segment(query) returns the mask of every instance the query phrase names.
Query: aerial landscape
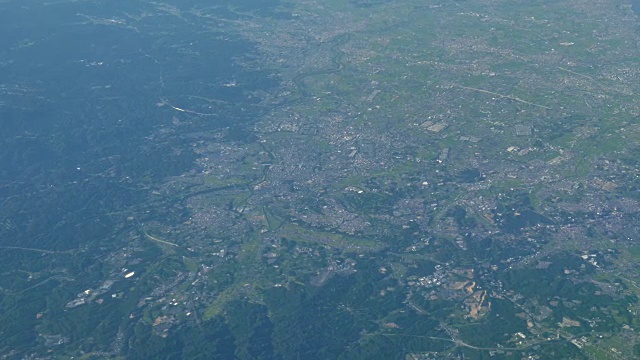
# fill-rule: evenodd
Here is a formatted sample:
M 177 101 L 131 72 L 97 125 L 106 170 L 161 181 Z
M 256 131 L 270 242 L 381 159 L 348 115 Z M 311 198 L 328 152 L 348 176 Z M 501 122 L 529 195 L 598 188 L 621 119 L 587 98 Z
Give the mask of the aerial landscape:
M 640 359 L 640 2 L 625 0 L 219 0 L 210 1 L 0 0 L 0 359 Z

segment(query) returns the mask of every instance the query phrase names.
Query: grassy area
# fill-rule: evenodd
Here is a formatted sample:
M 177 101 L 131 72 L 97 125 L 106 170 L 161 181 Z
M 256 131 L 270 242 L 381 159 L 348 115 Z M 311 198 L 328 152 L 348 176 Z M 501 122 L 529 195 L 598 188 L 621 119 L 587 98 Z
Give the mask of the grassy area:
M 223 311 L 226 304 L 230 301 L 235 299 L 242 294 L 246 294 L 245 288 L 247 284 L 252 288 L 260 285 L 261 278 L 260 274 L 263 273 L 257 268 L 260 266 L 259 257 L 259 253 L 261 245 L 261 238 L 259 233 L 255 232 L 243 243 L 240 251 L 237 257 L 238 263 L 234 272 L 236 276 L 233 283 L 219 294 L 213 302 L 208 306 L 204 312 L 203 317 L 206 321 L 218 315 Z
M 270 230 L 274 230 L 278 228 L 282 225 L 283 221 L 278 217 L 271 213 L 266 206 L 262 207 L 263 212 L 268 224 L 268 226 Z
M 219 176 L 212 176 L 214 175 L 205 177 L 206 184 L 212 187 L 222 187 L 233 186 L 233 185 L 237 186 L 246 185 L 250 184 L 253 180 L 248 180 L 244 177 L 240 176 L 234 176 L 226 178 Z
M 634 245 L 636 246 L 632 246 L 628 249 L 628 253 L 631 257 L 635 258 L 640 259 L 640 245 Z
M 197 262 L 195 260 L 185 257 L 183 257 L 183 262 L 187 271 L 194 273 L 196 273 L 197 272 L 199 267 Z
M 317 243 L 327 245 L 332 247 L 346 250 L 361 251 L 373 251 L 381 248 L 381 244 L 374 240 L 350 236 L 329 232 L 309 229 L 295 224 L 287 224 L 281 229 L 284 236 L 298 242 L 309 243 Z
M 203 317 L 204 320 L 208 320 L 222 313 L 225 304 L 231 300 L 234 299 L 238 289 L 241 285 L 237 283 L 232 286 L 226 289 L 216 297 L 216 299 L 208 306 L 204 312 Z

